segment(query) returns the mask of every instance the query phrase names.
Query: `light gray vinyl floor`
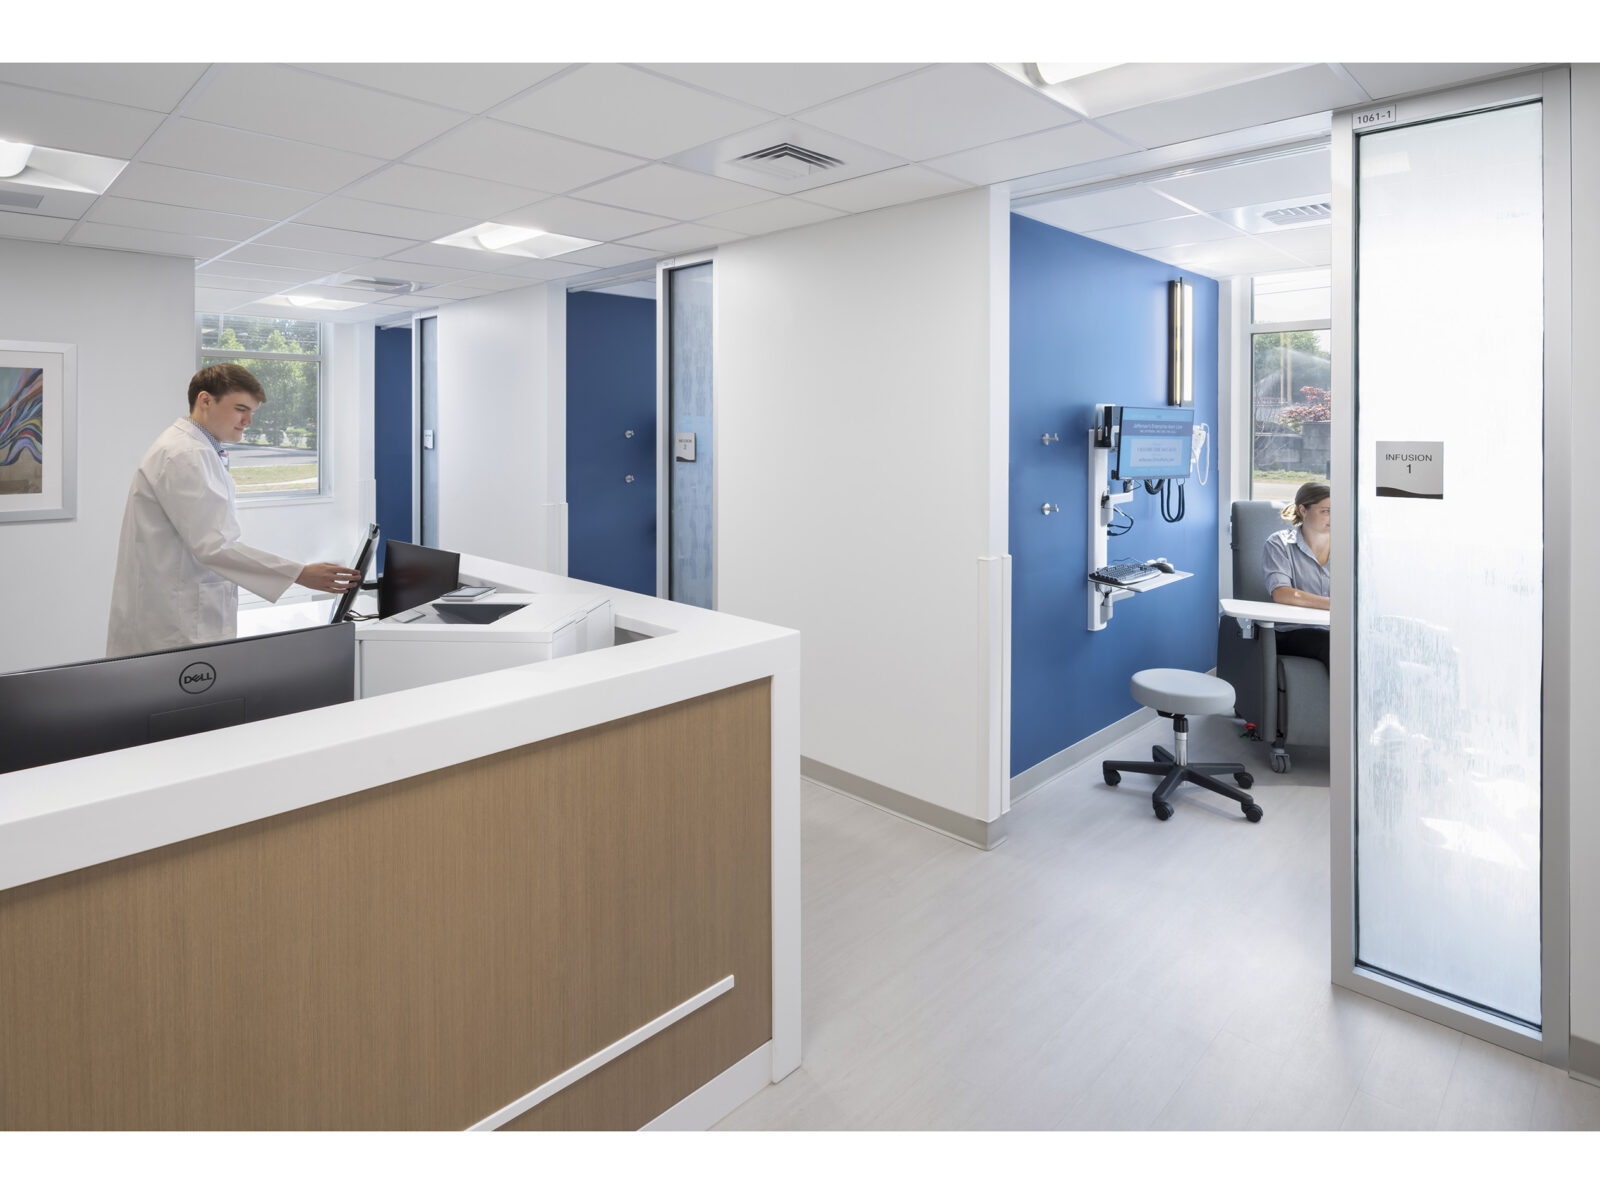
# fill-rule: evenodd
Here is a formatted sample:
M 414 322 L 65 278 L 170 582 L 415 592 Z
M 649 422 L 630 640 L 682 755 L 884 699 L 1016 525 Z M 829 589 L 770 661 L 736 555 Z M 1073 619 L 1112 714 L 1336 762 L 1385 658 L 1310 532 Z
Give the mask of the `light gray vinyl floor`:
M 1600 1091 L 1557 1070 L 1329 984 L 1328 797 L 1326 762 L 1301 754 L 1292 773 L 1277 777 L 1228 720 L 1207 717 L 1190 734 L 1194 759 L 1250 762 L 1265 819 L 1249 825 L 1231 802 L 1185 787 L 1170 822 L 1157 822 L 1150 809 L 1151 778 L 1127 776 L 1115 790 L 1102 785 L 1097 761 L 1068 772 L 1014 807 L 1009 841 L 987 854 L 814 784 L 803 785 L 804 1064 L 721 1121 L 721 1129 L 1600 1129 Z M 1170 722 L 1144 728 L 1107 752 L 1108 758 L 1145 758 L 1154 742 L 1170 746 Z

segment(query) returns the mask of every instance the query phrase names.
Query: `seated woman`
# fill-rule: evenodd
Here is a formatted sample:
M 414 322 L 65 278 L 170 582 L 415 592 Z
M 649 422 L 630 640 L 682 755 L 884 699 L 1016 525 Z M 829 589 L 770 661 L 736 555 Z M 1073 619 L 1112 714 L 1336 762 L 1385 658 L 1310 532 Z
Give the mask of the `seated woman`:
M 1326 610 L 1330 608 L 1330 487 L 1325 483 L 1309 482 L 1300 486 L 1292 503 L 1284 507 L 1281 515 L 1294 525 L 1270 536 L 1264 544 L 1263 559 L 1267 589 L 1276 603 Z M 1277 630 L 1277 654 L 1316 658 L 1327 667 L 1329 654 L 1329 632 L 1324 626 Z

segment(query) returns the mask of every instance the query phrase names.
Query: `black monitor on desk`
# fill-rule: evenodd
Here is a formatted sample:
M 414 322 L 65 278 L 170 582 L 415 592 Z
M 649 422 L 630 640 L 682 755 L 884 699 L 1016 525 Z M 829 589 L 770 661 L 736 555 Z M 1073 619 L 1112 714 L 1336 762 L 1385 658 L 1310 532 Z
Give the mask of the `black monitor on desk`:
M 352 565 L 352 570 L 358 574 L 358 581 L 342 594 L 336 604 L 330 620 L 333 624 L 347 621 L 367 572 L 379 535 L 379 524 L 371 523 L 364 538 L 358 547 L 356 558 Z
M 378 593 L 379 617 L 386 618 L 434 600 L 459 587 L 459 553 L 448 552 L 391 539 L 387 541 L 384 570 L 379 579 Z
M 9 772 L 354 700 L 355 690 L 355 627 L 344 623 L 0 675 L 0 772 Z

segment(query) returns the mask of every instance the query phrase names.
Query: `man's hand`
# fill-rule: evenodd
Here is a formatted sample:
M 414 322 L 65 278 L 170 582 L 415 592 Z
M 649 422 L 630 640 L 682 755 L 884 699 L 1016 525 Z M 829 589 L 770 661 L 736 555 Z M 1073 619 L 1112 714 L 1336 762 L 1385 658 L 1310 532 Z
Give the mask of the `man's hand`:
M 341 593 L 359 584 L 361 578 L 359 573 L 343 565 L 327 562 L 319 562 L 306 565 L 297 577 L 297 583 L 307 588 L 336 594 Z

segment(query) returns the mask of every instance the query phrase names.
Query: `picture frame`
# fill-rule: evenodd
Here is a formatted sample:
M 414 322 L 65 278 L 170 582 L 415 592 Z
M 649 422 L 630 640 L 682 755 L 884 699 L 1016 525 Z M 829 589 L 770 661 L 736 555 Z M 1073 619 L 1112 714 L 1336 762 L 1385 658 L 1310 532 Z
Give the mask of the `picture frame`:
M 77 482 L 77 442 L 76 345 L 64 343 L 0 340 L 0 523 L 75 519 Z

